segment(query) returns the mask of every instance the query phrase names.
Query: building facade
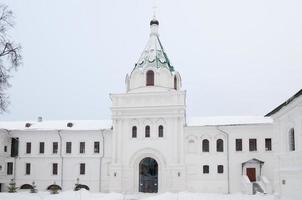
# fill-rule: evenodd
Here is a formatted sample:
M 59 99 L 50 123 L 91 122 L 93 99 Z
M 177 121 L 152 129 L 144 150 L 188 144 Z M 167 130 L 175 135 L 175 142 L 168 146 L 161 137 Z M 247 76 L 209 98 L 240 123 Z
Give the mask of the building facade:
M 89 188 L 93 191 L 110 192 L 143 192 L 152 193 L 170 191 L 184 191 L 230 193 L 241 192 L 252 194 L 257 192 L 275 194 L 283 196 L 302 186 L 302 152 L 302 96 L 300 91 L 288 101 L 283 104 L 264 117 L 186 118 L 186 91 L 182 89 L 182 80 L 180 75 L 171 64 L 159 38 L 158 30 L 159 22 L 154 18 L 150 23 L 151 32 L 147 44 L 134 68 L 126 78 L 126 92 L 118 94 L 111 94 L 112 106 L 112 119 L 107 121 L 43 121 L 40 117 L 39 121 L 17 122 L 0 122 L 0 181 L 1 191 L 6 191 L 10 181 L 14 180 L 20 189 L 30 188 L 34 181 L 39 190 L 45 190 L 52 185 L 58 185 L 64 190 L 74 189 L 76 183 Z M 302 195 L 296 192 L 296 196 Z

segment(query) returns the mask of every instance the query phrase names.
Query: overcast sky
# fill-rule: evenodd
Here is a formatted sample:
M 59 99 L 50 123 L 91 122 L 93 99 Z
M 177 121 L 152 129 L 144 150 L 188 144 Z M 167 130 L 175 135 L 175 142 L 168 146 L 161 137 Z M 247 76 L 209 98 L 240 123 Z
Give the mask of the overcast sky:
M 302 0 L 157 0 L 158 9 L 157 14 L 160 24 L 159 31 L 161 40 L 170 60 L 175 68 L 182 75 L 183 89 L 187 91 L 187 116 L 254 115 L 263 115 L 270 111 L 302 88 Z M 149 36 L 149 22 L 152 17 L 152 0 L 17 0 L 3 0 L 15 14 L 16 26 L 11 35 L 23 46 L 23 64 L 11 80 L 12 86 L 9 90 L 11 104 L 7 113 L 0 116 L 0 120 L 34 120 L 39 116 L 49 120 L 74 119 L 111 119 L 110 109 L 111 103 L 108 93 L 120 93 L 125 92 L 124 82 L 126 74 L 131 72 L 143 49 Z

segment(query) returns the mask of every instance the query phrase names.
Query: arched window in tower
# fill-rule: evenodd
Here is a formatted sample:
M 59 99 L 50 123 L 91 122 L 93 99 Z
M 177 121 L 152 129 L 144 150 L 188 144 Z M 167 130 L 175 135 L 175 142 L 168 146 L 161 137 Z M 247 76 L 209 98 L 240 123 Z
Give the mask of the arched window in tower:
M 146 86 L 154 86 L 154 72 L 152 70 L 148 70 L 150 71 L 147 71 L 146 76 Z
M 150 126 L 146 126 L 145 129 L 145 137 L 148 138 L 150 137 Z
M 202 152 L 209 152 L 209 140 L 205 139 L 202 141 Z
M 178 77 L 174 76 L 174 89 L 177 90 L 177 78 Z
M 164 128 L 161 124 L 158 128 L 158 137 L 163 137 L 164 132 Z
M 289 132 L 289 151 L 295 151 L 295 133 L 294 128 L 291 128 Z
M 136 138 L 137 136 L 137 128 L 138 127 L 134 126 L 132 128 L 132 138 Z
M 223 152 L 223 147 L 224 149 L 223 144 L 223 140 L 222 139 L 218 139 L 216 142 L 216 151 L 219 152 Z

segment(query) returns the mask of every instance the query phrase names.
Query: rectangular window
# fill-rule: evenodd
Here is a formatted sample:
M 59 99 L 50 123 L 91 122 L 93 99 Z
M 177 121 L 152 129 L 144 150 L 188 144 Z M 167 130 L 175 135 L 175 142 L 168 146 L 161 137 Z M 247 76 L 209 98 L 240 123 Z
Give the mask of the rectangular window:
M 203 174 L 209 174 L 209 166 L 207 165 L 203 165 Z
M 40 142 L 39 145 L 39 152 L 40 154 L 44 154 L 45 144 L 44 142 Z
M 94 144 L 94 153 L 100 153 L 100 142 L 99 141 L 95 141 Z
M 4 152 L 7 152 L 7 146 L 4 146 Z
M 58 142 L 53 142 L 53 154 L 57 154 L 58 152 Z
M 58 164 L 57 163 L 53 163 L 52 166 L 52 173 L 53 175 L 57 175 L 58 173 Z
M 11 157 L 16 157 L 18 156 L 19 142 L 18 138 L 12 138 L 11 141 Z
M 8 162 L 7 165 L 7 175 L 12 175 L 13 173 L 13 162 Z
M 26 163 L 26 167 L 25 172 L 26 175 L 30 175 L 31 168 L 31 164 L 30 163 Z
M 272 149 L 272 139 L 270 138 L 265 138 L 265 150 L 267 151 L 271 151 Z
M 85 142 L 80 142 L 80 152 L 81 154 L 85 153 Z
M 236 144 L 236 151 L 242 151 L 242 139 L 237 139 L 235 140 Z
M 29 154 L 31 153 L 31 144 L 32 143 L 28 142 L 26 144 L 26 153 Z
M 249 151 L 257 151 L 257 140 L 255 139 L 249 139 Z
M 70 154 L 72 150 L 71 151 L 72 147 L 72 143 L 70 142 L 66 142 L 66 153 L 69 154 Z
M 224 170 L 224 169 L 223 165 L 218 165 L 217 168 L 217 173 L 222 174 Z
M 84 175 L 85 173 L 85 163 L 80 163 L 80 175 Z

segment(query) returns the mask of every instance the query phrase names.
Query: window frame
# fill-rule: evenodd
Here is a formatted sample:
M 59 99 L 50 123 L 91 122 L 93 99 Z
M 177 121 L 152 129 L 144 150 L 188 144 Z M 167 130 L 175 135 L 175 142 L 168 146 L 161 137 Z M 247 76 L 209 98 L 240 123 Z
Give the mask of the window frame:
M 210 143 L 208 139 L 203 139 L 202 142 L 202 152 L 206 153 L 209 152 L 210 152 Z M 206 141 L 206 145 L 205 143 Z
M 256 152 L 257 150 L 257 139 L 255 138 L 250 138 L 249 141 L 249 151 L 252 152 Z M 256 142 L 253 143 L 254 140 Z M 254 147 L 253 145 L 254 144 Z
M 80 142 L 79 147 L 79 153 L 81 154 L 85 154 L 85 142 Z
M 133 138 L 137 138 L 137 126 L 132 126 L 132 133 L 131 137 Z
M 52 142 L 52 154 L 58 154 L 59 150 L 59 146 L 58 142 Z
M 265 151 L 272 151 L 272 138 L 265 138 Z
M 94 152 L 95 154 L 99 154 L 100 152 L 100 141 L 94 141 Z
M 44 154 L 45 152 L 45 142 L 39 142 L 39 154 Z
M 67 154 L 71 154 L 72 152 L 72 142 L 69 141 L 65 143 L 66 147 L 65 145 L 66 149 L 65 147 L 65 153 Z
M 223 139 L 220 139 L 220 138 L 216 140 L 216 152 L 224 152 L 224 143 Z
M 80 175 L 85 175 L 86 173 L 86 167 L 85 163 L 80 163 Z
M 222 165 L 217 165 L 217 173 L 219 174 L 223 174 L 224 172 L 224 166 Z
M 150 135 L 151 130 L 150 132 L 150 127 L 151 126 L 147 125 L 145 127 L 145 138 L 150 138 L 151 134 Z
M 58 175 L 58 163 L 52 163 L 52 175 Z
M 203 174 L 209 174 L 210 173 L 210 169 L 209 165 L 203 165 Z
M 163 125 L 159 125 L 158 128 L 158 136 L 159 138 L 163 138 L 164 136 L 164 126 Z
M 31 154 L 31 142 L 26 142 L 26 154 Z
M 153 70 L 148 70 L 146 73 L 146 86 L 154 86 L 154 81 L 155 83 L 154 78 L 155 80 L 155 74 Z
M 242 146 L 243 142 L 242 138 L 236 138 L 235 141 L 235 151 L 238 152 L 239 152 L 243 151 L 243 144 Z
M 296 144 L 295 137 L 295 129 L 293 128 L 292 127 L 289 131 L 288 138 L 289 142 L 288 140 L 289 150 L 290 151 L 294 151 L 296 150 L 296 146 L 295 142 Z
M 25 163 L 25 175 L 30 175 L 31 173 L 31 163 Z
M 177 90 L 178 88 L 178 81 L 176 75 L 174 77 L 174 89 Z
M 13 164 L 14 166 L 13 162 L 7 162 L 7 167 L 6 174 L 9 175 L 13 175 Z

